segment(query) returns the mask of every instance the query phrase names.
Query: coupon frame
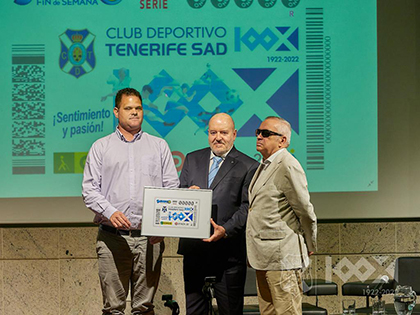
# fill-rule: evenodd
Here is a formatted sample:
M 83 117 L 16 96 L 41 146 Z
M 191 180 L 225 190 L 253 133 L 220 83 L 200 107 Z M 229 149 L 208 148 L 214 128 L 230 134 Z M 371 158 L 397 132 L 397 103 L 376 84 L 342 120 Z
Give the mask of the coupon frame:
M 142 235 L 149 236 L 177 237 L 202 239 L 210 237 L 210 223 L 212 204 L 212 190 L 205 189 L 168 188 L 147 186 L 144 188 L 143 207 L 143 214 L 141 228 Z M 164 206 L 167 212 L 162 220 L 156 220 L 162 218 L 161 212 Z M 171 219 L 167 213 L 172 213 Z M 188 213 L 188 218 L 182 214 Z M 189 210 L 177 210 L 183 208 Z M 190 210 L 190 206 L 195 209 Z

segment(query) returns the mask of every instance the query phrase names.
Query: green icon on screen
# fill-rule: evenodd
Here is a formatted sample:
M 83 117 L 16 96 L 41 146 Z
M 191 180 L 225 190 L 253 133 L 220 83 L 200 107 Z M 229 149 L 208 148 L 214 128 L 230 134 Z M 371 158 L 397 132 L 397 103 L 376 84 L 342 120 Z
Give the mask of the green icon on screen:
M 270 8 L 274 6 L 276 4 L 277 0 L 258 0 L 260 5 L 264 8 Z
M 300 2 L 300 0 L 282 0 L 283 5 L 288 8 L 295 8 Z
M 236 5 L 240 8 L 244 8 L 245 9 L 251 6 L 253 2 L 253 0 L 235 0 Z
M 59 153 L 54 153 L 54 173 L 57 174 L 65 174 L 74 173 L 74 153 L 70 153 L 58 152 Z
M 215 8 L 222 9 L 226 7 L 229 3 L 230 0 L 211 0 L 212 3 Z
M 83 172 L 86 159 L 87 155 L 87 152 L 55 152 L 54 155 L 54 174 L 82 174 Z
M 187 0 L 188 3 L 191 7 L 195 9 L 199 9 L 203 7 L 205 5 L 206 1 L 207 0 Z

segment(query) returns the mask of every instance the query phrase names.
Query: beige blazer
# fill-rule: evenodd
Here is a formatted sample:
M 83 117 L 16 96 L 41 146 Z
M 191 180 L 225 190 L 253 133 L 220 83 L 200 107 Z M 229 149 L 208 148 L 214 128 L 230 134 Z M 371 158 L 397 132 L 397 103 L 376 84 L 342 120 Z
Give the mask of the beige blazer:
M 260 176 L 260 170 L 263 165 L 258 168 L 249 186 L 249 210 L 246 231 L 246 237 L 248 261 L 251 267 L 258 270 L 284 270 L 307 267 L 309 263 L 308 251 L 316 251 L 316 237 L 317 231 L 316 218 L 307 187 L 306 176 L 300 164 L 285 148 L 273 161 Z

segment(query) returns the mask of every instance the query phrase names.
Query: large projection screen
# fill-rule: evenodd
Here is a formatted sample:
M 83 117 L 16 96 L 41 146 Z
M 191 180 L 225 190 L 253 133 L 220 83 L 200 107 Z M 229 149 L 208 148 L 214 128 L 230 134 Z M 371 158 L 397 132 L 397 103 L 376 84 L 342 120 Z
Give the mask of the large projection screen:
M 6 112 L 1 118 L 3 125 L 0 204 L 5 214 L 0 220 L 4 223 L 35 222 L 88 222 L 92 217 L 81 201 L 81 182 L 84 160 L 91 144 L 97 139 L 112 132 L 116 124 L 112 111 L 115 91 L 124 87 L 134 87 L 142 92 L 145 117 L 142 129 L 168 141 L 179 171 L 186 153 L 207 146 L 207 122 L 214 113 L 227 112 L 234 118 L 238 134 L 235 144 L 240 150 L 257 159 L 254 131 L 265 117 L 276 114 L 290 121 L 293 129 L 290 151 L 299 159 L 306 171 L 310 190 L 315 197 L 330 193 L 376 193 L 378 186 L 377 2 L 348 0 L 338 1 L 274 1 L 199 1 L 57 0 L 16 0 L 1 4 L 0 18 L 11 31 L 2 33 L 0 69 L 3 76 L 0 97 Z

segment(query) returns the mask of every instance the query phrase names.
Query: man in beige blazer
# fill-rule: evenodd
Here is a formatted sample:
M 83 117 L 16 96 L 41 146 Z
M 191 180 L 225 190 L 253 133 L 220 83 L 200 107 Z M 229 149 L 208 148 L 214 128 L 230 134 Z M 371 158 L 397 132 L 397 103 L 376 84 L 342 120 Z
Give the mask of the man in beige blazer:
M 263 155 L 263 161 L 257 170 L 249 186 L 249 211 L 246 230 L 247 253 L 250 266 L 256 269 L 259 304 L 261 314 L 279 315 L 290 314 L 301 314 L 302 290 L 302 270 L 309 265 L 309 257 L 316 250 L 316 217 L 310 200 L 305 173 L 300 164 L 286 149 L 289 145 L 291 134 L 290 124 L 284 119 L 277 117 L 267 117 L 256 131 L 257 141 L 257 150 Z

